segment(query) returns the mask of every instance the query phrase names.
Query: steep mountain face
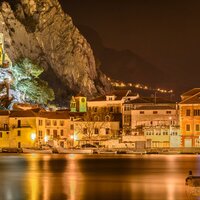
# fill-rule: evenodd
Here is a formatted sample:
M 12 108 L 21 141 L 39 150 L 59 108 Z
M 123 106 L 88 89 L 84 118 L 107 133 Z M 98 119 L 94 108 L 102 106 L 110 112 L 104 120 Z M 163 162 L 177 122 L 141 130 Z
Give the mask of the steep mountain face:
M 53 88 L 58 98 L 65 97 L 69 92 L 74 93 L 81 93 L 90 97 L 107 92 L 111 90 L 111 85 L 107 78 L 96 65 L 92 50 L 86 39 L 82 36 L 74 25 L 70 16 L 64 13 L 58 1 L 59 0 L 8 0 L 2 2 L 0 8 L 0 31 L 5 35 L 5 48 L 12 61 L 14 62 L 20 58 L 29 58 L 45 68 L 45 78 Z

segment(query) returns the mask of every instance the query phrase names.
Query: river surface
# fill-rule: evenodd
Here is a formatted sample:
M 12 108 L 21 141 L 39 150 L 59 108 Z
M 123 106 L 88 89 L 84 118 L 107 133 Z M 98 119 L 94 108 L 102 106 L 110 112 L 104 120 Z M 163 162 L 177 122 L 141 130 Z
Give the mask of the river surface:
M 107 155 L 61 155 L 55 154 L 51 155 L 21 154 L 0 154 L 0 199 L 3 200 L 88 200 L 188 200 L 185 188 L 185 179 L 191 169 L 195 175 L 200 174 L 200 156 L 196 155 Z

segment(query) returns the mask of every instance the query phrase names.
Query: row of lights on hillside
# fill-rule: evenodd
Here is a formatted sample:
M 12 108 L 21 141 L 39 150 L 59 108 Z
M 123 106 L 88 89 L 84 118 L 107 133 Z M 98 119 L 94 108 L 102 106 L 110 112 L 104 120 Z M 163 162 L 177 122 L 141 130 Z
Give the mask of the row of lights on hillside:
M 130 87 L 134 87 L 138 89 L 151 90 L 156 92 L 165 93 L 173 93 L 173 90 L 167 90 L 159 88 L 155 89 L 152 89 L 152 88 L 145 85 L 140 84 L 138 83 L 136 84 L 132 83 L 128 83 L 120 82 L 112 81 L 111 84 L 116 87 L 125 87 L 129 86 Z M 108 80 L 111 80 L 109 77 Z

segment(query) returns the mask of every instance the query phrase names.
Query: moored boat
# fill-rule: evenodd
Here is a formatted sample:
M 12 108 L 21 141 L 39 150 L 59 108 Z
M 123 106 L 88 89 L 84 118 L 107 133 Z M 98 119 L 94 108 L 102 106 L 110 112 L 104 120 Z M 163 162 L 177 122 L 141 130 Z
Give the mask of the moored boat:
M 190 200 L 196 199 L 200 199 L 200 176 L 194 176 L 192 175 L 192 171 L 189 171 L 189 175 L 186 179 L 185 186 L 186 184 L 186 192 L 188 199 L 192 199 Z
M 93 154 L 93 149 L 80 149 L 82 148 L 78 149 L 79 148 L 75 149 L 77 148 L 72 149 L 62 148 L 63 147 L 58 147 L 57 150 L 59 154 Z
M 117 150 L 107 149 L 101 149 L 97 152 L 100 154 L 117 154 Z
M 26 148 L 22 148 L 22 152 L 25 153 L 29 153 L 44 154 L 51 154 L 52 153 L 52 149 L 38 149 Z

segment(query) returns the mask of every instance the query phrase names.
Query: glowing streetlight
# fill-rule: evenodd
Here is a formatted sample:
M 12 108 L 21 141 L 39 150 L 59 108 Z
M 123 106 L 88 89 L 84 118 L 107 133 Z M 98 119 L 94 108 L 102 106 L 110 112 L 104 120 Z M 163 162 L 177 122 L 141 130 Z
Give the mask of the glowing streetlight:
M 47 142 L 48 142 L 49 139 L 47 135 L 44 137 L 45 144 Z
M 31 134 L 31 139 L 34 141 L 36 138 L 36 134 L 34 133 Z

